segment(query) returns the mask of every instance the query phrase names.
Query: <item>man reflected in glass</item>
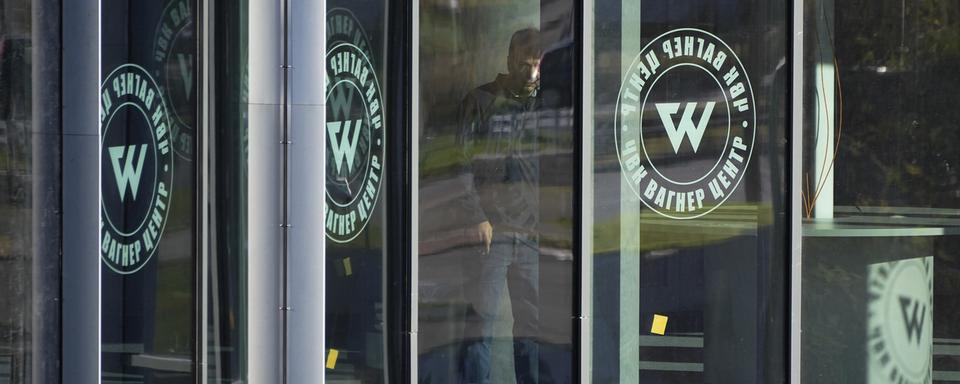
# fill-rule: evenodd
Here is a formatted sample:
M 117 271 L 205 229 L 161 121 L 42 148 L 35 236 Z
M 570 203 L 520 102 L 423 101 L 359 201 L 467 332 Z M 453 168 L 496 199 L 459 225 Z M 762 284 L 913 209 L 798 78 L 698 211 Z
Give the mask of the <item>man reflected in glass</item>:
M 462 381 L 466 383 L 487 383 L 491 382 L 492 348 L 496 323 L 505 321 L 506 314 L 501 309 L 504 300 L 509 300 L 513 322 L 513 359 L 517 383 L 538 383 L 539 350 L 536 338 L 539 326 L 539 169 L 536 110 L 538 106 L 539 71 L 542 52 L 539 29 L 529 28 L 515 32 L 511 37 L 507 59 L 508 74 L 499 74 L 493 81 L 475 88 L 466 95 L 460 107 L 458 141 L 462 151 L 460 180 L 464 189 L 458 203 L 478 247 L 465 259 L 466 297 L 470 305 L 465 330 L 466 341 L 463 352 Z

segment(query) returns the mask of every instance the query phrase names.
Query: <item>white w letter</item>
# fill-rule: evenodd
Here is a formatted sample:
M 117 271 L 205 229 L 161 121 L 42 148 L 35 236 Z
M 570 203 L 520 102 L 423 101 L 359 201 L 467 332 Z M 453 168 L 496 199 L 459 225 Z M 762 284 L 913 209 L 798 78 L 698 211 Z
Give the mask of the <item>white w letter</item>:
M 147 152 L 147 144 L 141 144 L 139 151 L 139 158 L 134 165 L 134 160 L 137 150 L 136 145 L 125 146 L 116 146 L 108 148 L 121 201 L 124 202 L 127 186 L 129 185 L 134 201 L 137 197 L 141 173 Z M 121 157 L 126 159 L 124 165 L 121 170 L 120 161 Z
M 697 107 L 698 103 L 692 102 L 687 102 L 681 117 L 679 127 L 676 127 L 673 120 L 673 116 L 679 109 L 681 103 L 657 103 L 656 107 L 662 122 L 667 132 L 668 138 L 675 152 L 677 154 L 684 137 L 689 137 L 691 145 L 695 153 L 696 153 L 715 105 L 715 102 L 707 102 L 703 112 L 697 124 L 693 124 L 693 114 Z
M 341 121 L 327 122 L 328 135 L 333 151 L 336 172 L 340 172 L 343 163 L 346 162 L 348 172 L 352 171 L 354 163 L 355 152 L 358 142 L 358 138 L 361 131 L 361 120 L 348 121 L 345 122 Z M 338 139 L 337 134 L 341 132 L 341 128 L 343 128 L 342 133 Z M 351 128 L 354 129 L 351 136 Z

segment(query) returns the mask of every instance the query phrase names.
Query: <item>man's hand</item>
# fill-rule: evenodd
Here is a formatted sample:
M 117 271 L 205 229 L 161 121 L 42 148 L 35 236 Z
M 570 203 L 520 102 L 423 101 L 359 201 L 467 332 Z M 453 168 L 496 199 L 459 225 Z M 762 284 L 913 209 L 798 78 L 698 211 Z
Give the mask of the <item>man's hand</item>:
M 485 246 L 485 250 L 484 254 L 488 254 L 490 250 L 491 242 L 492 242 L 493 230 L 492 226 L 488 221 L 484 221 L 484 222 L 477 224 L 475 228 L 476 232 L 479 236 Z

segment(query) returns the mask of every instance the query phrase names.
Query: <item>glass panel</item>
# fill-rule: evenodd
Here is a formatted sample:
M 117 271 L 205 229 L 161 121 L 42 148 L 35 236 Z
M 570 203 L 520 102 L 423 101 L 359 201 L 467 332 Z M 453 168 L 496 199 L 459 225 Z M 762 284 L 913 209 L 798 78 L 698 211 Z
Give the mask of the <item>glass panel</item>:
M 215 3 L 214 60 L 217 69 L 214 73 L 214 124 L 210 142 L 211 152 L 210 185 L 206 192 L 210 198 L 212 220 L 210 224 L 211 244 L 208 262 L 207 345 L 208 350 L 207 375 L 209 382 L 235 383 L 247 381 L 247 308 L 248 292 L 247 278 L 249 230 L 248 211 L 249 198 L 248 115 L 248 1 L 228 1 Z
M 914 2 L 810 0 L 805 7 L 804 107 L 803 206 L 802 380 L 808 383 L 919 383 L 960 381 L 960 254 L 960 181 L 957 170 L 958 114 L 954 97 L 960 84 L 958 37 L 960 33 L 960 3 L 938 0 Z
M 417 360 L 420 383 L 572 383 L 573 298 L 574 144 L 573 106 L 574 56 L 572 12 L 575 2 L 534 0 L 490 3 L 434 1 L 420 2 L 420 29 L 419 138 L 419 190 L 414 191 L 419 201 L 419 279 L 413 288 L 418 290 Z
M 101 47 L 101 257 L 102 261 L 101 302 L 102 380 L 112 382 L 193 382 L 195 362 L 195 333 L 196 195 L 193 131 L 197 121 L 197 40 L 194 23 L 196 2 L 191 0 L 149 2 L 120 0 L 104 0 L 102 4 Z
M 386 209 L 386 184 L 389 177 L 384 173 L 387 147 L 386 129 L 403 129 L 387 125 L 386 96 L 386 2 L 381 0 L 345 1 L 327 1 L 327 82 L 326 131 L 327 135 L 326 204 L 326 326 L 325 333 L 327 352 L 325 364 L 327 381 L 354 380 L 372 383 L 385 382 L 384 352 L 386 347 L 385 314 Z
M 593 248 L 592 379 L 599 383 L 764 383 L 785 381 L 785 191 L 784 178 L 786 117 L 786 37 L 789 33 L 784 2 L 740 0 L 697 0 L 665 2 L 630 0 L 596 0 L 594 32 L 586 35 L 593 40 L 593 176 Z
M 59 20 L 54 18 L 60 11 L 41 1 L 12 0 L 0 2 L 0 383 L 55 383 L 60 381 L 59 251 L 60 247 L 60 169 L 61 153 L 59 112 L 48 107 L 60 102 Z

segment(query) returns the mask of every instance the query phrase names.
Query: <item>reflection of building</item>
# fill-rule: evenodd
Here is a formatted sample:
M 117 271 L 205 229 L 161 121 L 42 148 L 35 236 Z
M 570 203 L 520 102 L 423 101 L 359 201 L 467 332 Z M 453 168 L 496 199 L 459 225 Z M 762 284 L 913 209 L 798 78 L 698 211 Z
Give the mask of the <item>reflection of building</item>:
M 478 167 L 489 167 L 491 194 L 510 199 L 518 156 L 536 160 L 536 225 L 521 231 L 494 223 L 491 237 L 532 244 L 526 256 L 535 260 L 536 329 L 520 331 L 509 285 L 496 297 L 489 347 L 489 382 L 598 383 L 947 383 L 960 381 L 960 192 L 956 91 L 960 86 L 960 5 L 950 2 L 796 0 L 791 2 L 603 0 L 482 1 L 460 0 L 417 1 L 5 0 L 0 2 L 0 383 L 377 382 L 459 383 L 469 381 L 471 324 L 478 310 L 468 283 L 483 263 L 484 234 L 464 211 L 457 119 L 466 93 L 510 70 L 506 54 L 512 32 L 528 27 L 542 30 L 537 107 L 524 116 L 531 136 L 514 142 L 520 150 L 472 154 Z M 514 358 L 524 337 L 539 347 L 535 365 Z M 513 121 L 500 115 L 496 134 L 508 134 Z

